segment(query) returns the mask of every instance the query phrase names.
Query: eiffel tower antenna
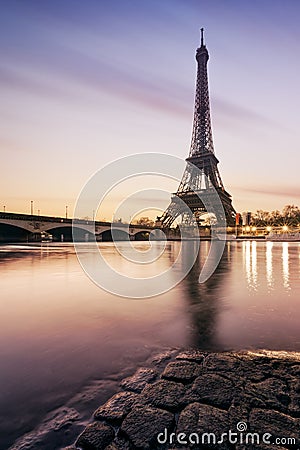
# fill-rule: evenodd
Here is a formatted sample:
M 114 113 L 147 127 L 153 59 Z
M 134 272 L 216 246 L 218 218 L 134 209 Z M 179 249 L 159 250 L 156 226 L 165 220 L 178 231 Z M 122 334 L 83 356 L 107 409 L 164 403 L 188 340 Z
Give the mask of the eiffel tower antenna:
M 204 28 L 202 28 L 200 29 L 201 33 L 201 47 L 204 46 Z
M 235 216 L 235 211 L 232 205 L 231 196 L 225 189 L 217 166 L 219 162 L 215 155 L 214 148 L 210 112 L 210 107 L 207 65 L 209 58 L 209 54 L 204 41 L 204 29 L 201 28 L 201 46 L 196 50 L 197 72 L 194 114 L 192 134 L 189 156 L 186 160 L 189 163 L 186 168 L 177 191 L 173 196 L 169 206 L 160 219 L 162 227 L 170 227 L 176 218 L 180 215 L 187 223 L 186 210 L 181 207 L 184 202 L 197 219 L 199 225 L 201 221 L 201 215 L 207 213 L 206 208 L 196 193 L 208 196 L 212 195 L 212 192 L 217 193 L 220 199 L 225 213 L 225 217 L 219 217 L 226 220 L 228 225 L 234 224 Z M 179 198 L 184 201 L 182 202 L 178 201 Z

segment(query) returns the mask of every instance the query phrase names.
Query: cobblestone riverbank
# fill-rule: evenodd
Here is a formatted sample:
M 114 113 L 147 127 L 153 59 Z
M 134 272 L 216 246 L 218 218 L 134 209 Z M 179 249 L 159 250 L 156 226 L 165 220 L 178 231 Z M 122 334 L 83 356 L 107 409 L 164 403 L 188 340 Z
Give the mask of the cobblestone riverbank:
M 261 351 L 254 352 L 202 353 L 195 351 L 172 351 L 156 358 L 152 367 L 139 368 L 135 374 L 121 382 L 121 390 L 95 411 L 93 423 L 89 424 L 78 438 L 75 444 L 67 449 L 102 450 L 199 448 L 232 449 L 300 449 L 300 353 Z

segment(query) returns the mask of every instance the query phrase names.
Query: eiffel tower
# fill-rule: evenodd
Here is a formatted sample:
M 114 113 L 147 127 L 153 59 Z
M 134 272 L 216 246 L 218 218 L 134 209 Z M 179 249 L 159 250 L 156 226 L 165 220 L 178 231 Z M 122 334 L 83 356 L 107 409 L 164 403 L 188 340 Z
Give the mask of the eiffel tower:
M 227 225 L 234 225 L 236 213 L 232 205 L 231 196 L 225 189 L 217 166 L 219 162 L 215 155 L 214 150 L 211 124 L 207 68 L 207 64 L 209 57 L 208 51 L 204 43 L 203 28 L 201 28 L 201 45 L 196 52 L 197 65 L 198 63 L 193 127 L 190 151 L 185 170 L 176 194 L 172 195 L 170 204 L 159 220 L 162 228 L 169 228 L 180 215 L 184 224 L 190 225 L 196 221 L 199 227 L 202 221 L 201 216 L 209 212 L 205 205 L 210 204 L 214 213 L 216 222 L 226 220 Z M 217 195 L 220 199 L 215 206 L 213 200 Z

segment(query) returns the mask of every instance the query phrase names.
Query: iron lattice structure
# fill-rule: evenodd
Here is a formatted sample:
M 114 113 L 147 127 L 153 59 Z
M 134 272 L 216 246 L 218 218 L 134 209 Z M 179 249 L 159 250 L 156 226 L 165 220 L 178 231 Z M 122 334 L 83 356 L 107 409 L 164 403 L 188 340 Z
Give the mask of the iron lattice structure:
M 219 162 L 215 155 L 214 151 L 210 112 L 209 90 L 208 85 L 207 63 L 209 58 L 208 51 L 204 43 L 203 30 L 201 28 L 201 46 L 196 50 L 197 70 L 197 74 L 195 102 L 193 126 L 191 144 L 189 156 L 186 160 L 188 163 L 177 191 L 172 197 L 170 204 L 160 219 L 162 228 L 166 228 L 170 227 L 177 217 L 181 216 L 184 223 L 190 224 L 192 219 L 192 213 L 199 226 L 201 222 L 201 216 L 208 212 L 204 204 L 198 196 L 205 200 L 206 205 L 212 202 L 217 193 L 221 201 L 222 207 L 212 205 L 216 219 L 224 219 L 224 212 L 226 221 L 228 225 L 233 225 L 235 221 L 235 217 L 236 213 L 232 205 L 231 195 L 225 189 L 217 166 Z

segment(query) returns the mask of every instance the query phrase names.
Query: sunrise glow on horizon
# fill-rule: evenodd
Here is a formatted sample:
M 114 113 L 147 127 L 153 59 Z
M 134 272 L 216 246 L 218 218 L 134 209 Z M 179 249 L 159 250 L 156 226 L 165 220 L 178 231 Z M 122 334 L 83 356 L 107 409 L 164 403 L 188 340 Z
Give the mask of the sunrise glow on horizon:
M 30 202 L 34 201 L 35 213 L 64 216 L 66 204 L 71 217 L 76 199 L 85 183 L 98 169 L 115 160 L 135 153 L 158 152 L 173 155 L 185 159 L 189 152 L 193 115 L 196 68 L 195 52 L 199 42 L 199 27 L 205 26 L 205 38 L 210 57 L 208 67 L 214 147 L 224 185 L 233 198 L 233 205 L 237 211 L 280 210 L 287 204 L 300 205 L 300 193 L 298 169 L 300 161 L 298 149 L 300 139 L 299 118 L 299 81 L 300 63 L 298 58 L 300 33 L 298 23 L 300 3 L 267 0 L 262 2 L 172 0 L 147 2 L 114 0 L 110 2 L 87 1 L 45 1 L 29 0 L 25 2 L 12 0 L 1 4 L 0 26 L 0 97 L 1 203 L 0 211 L 30 213 Z M 113 202 L 98 213 L 98 218 L 111 219 Z M 121 190 L 114 195 L 117 202 L 123 197 Z

